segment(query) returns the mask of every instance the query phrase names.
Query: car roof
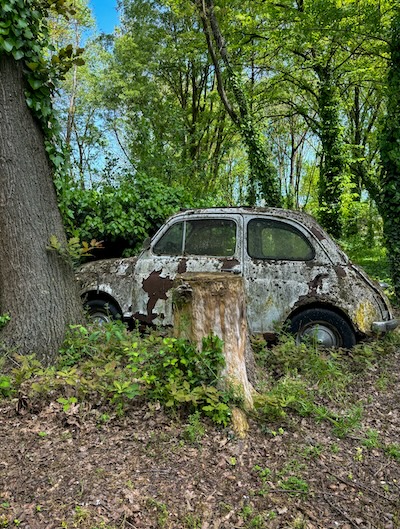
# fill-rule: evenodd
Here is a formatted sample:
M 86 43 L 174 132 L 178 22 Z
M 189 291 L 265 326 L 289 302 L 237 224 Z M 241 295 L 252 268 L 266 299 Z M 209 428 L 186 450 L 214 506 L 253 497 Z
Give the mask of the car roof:
M 266 215 L 281 219 L 291 220 L 299 222 L 305 226 L 320 240 L 326 239 L 331 240 L 329 236 L 312 216 L 302 211 L 268 207 L 247 207 L 242 206 L 238 207 L 220 207 L 204 208 L 184 209 L 170 218 L 174 219 L 181 216 L 186 217 L 192 215 L 217 214 L 229 214 L 256 215 Z

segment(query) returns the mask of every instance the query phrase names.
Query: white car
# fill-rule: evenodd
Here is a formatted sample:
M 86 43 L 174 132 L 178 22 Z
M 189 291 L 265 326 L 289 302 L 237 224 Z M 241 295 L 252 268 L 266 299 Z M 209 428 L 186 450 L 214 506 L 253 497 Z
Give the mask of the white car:
M 326 347 L 351 347 L 362 338 L 394 329 L 398 325 L 389 303 L 380 286 L 355 266 L 313 218 L 302 212 L 271 208 L 216 208 L 185 210 L 171 217 L 148 243 L 138 257 L 111 259 L 87 263 L 77 273 L 85 306 L 93 319 L 104 321 L 117 317 L 157 326 L 174 325 L 171 295 L 176 276 L 196 272 L 223 272 L 229 274 L 238 274 L 243 277 L 247 300 L 247 319 L 251 333 L 269 336 L 285 325 L 300 341 L 310 336 Z

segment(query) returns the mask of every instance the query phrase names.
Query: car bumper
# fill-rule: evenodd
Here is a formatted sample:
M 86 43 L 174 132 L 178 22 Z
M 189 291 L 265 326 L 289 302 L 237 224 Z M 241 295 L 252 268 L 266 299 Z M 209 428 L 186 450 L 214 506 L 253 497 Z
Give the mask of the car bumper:
M 379 333 L 383 333 L 394 330 L 399 324 L 399 320 L 395 319 L 390 319 L 392 320 L 384 321 L 379 321 L 373 322 L 371 327 L 373 331 Z

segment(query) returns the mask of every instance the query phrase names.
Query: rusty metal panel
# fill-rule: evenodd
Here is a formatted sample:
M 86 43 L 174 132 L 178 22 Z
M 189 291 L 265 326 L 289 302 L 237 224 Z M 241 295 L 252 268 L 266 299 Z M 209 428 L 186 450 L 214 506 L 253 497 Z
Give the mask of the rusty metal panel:
M 244 276 L 247 298 L 247 315 L 251 332 L 273 332 L 276 324 L 282 325 L 292 313 L 313 304 L 328 307 L 332 307 L 348 316 L 357 332 L 370 335 L 372 321 L 386 321 L 392 317 L 390 306 L 380 288 L 361 271 L 352 265 L 348 258 L 311 216 L 301 212 L 269 208 L 209 208 L 209 209 L 184 211 L 170 218 L 153 238 L 150 248 L 142 252 L 139 257 L 92 262 L 81 267 L 77 274 L 82 294 L 92 291 L 99 293 L 103 292 L 114 298 L 121 308 L 125 317 L 133 317 L 148 324 L 161 325 L 173 325 L 171 292 L 176 274 L 222 272 L 240 274 Z M 189 219 L 194 220 L 215 219 L 234 220 L 237 227 L 236 247 L 230 256 L 184 255 L 155 255 L 152 249 L 172 225 Z M 311 258 L 307 260 L 281 260 L 251 258 L 247 252 L 247 222 L 262 218 L 268 218 L 283 222 L 299 231 L 315 250 Z
M 80 289 L 82 297 L 89 292 L 94 292 L 99 293 L 104 292 L 116 300 L 122 311 L 125 317 L 129 317 L 132 300 L 132 287 L 135 267 L 138 257 L 128 257 L 130 258 L 109 259 L 91 262 L 80 267 L 77 272 L 76 277 L 80 285 Z

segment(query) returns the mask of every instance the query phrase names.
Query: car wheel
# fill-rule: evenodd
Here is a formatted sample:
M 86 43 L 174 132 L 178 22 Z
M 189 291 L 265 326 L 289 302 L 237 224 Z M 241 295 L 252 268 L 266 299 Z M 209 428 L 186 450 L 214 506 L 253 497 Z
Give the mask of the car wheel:
M 93 322 L 102 324 L 103 323 L 107 323 L 111 321 L 121 317 L 120 313 L 116 306 L 109 302 L 104 300 L 98 299 L 88 300 L 84 305 L 84 309 L 85 309 L 90 320 Z
M 296 337 L 296 342 L 300 343 L 311 340 L 315 343 L 327 348 L 339 348 L 337 347 L 350 348 L 356 344 L 356 339 L 355 334 L 351 326 L 343 317 L 332 311 L 320 308 L 314 309 L 307 309 L 295 315 L 291 320 L 291 325 L 290 330 Z

